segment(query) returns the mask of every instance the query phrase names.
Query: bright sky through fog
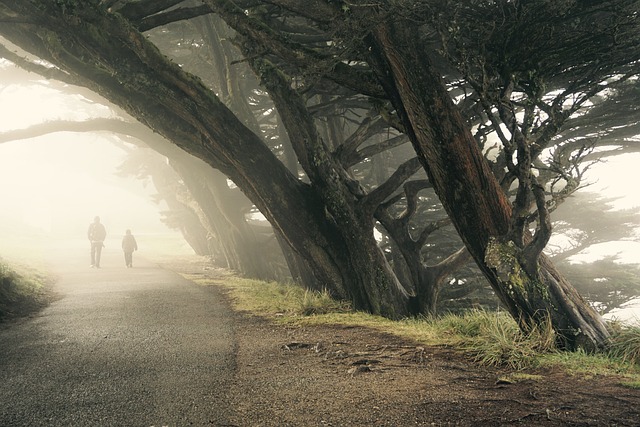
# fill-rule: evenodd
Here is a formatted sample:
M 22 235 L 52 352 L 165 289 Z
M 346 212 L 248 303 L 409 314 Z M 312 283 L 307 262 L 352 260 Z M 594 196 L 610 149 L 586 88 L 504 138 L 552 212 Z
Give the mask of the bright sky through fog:
M 635 208 L 640 209 L 640 191 L 638 191 L 638 183 L 640 179 L 640 154 L 633 153 L 606 159 L 601 163 L 594 166 L 588 171 L 587 180 L 591 184 L 584 191 L 603 193 L 612 198 L 619 198 L 613 203 L 614 209 L 626 209 Z M 571 259 L 577 262 L 589 261 L 604 255 L 612 255 L 619 254 L 618 262 L 627 263 L 640 263 L 640 224 L 637 225 L 635 236 L 630 236 L 628 241 L 611 242 L 599 245 L 595 245 L 588 251 Z M 572 203 L 570 198 L 567 203 Z
M 145 188 L 141 182 L 133 178 L 122 179 L 114 174 L 126 154 L 111 142 L 109 135 L 102 133 L 55 133 L 31 139 L 0 143 L 0 199 L 2 203 L 0 221 L 64 235 L 84 237 L 89 224 L 97 214 L 101 217 L 112 237 L 120 238 L 128 227 L 138 233 L 168 232 L 159 219 L 159 212 L 165 206 L 156 204 L 148 197 L 157 191 L 151 186 Z M 31 125 L 59 119 L 74 120 L 108 116 L 111 112 L 107 107 L 88 103 L 81 96 L 61 93 L 44 82 L 19 85 L 14 78 L 10 84 L 4 85 L 0 74 L 0 132 L 27 127 Z
M 105 223 L 117 229 L 118 234 L 123 234 L 126 227 L 148 232 L 161 228 L 158 217 L 158 207 L 147 197 L 141 197 L 145 192 L 147 196 L 153 193 L 154 189 L 145 190 L 141 183 L 132 179 L 122 179 L 114 175 L 115 169 L 123 158 L 123 153 L 104 138 L 96 134 L 61 133 L 45 137 L 3 144 L 0 148 L 0 189 L 5 209 L 3 215 L 10 215 L 28 225 L 40 228 L 47 232 L 68 233 L 77 230 L 76 223 L 83 231 L 95 215 L 100 215 Z

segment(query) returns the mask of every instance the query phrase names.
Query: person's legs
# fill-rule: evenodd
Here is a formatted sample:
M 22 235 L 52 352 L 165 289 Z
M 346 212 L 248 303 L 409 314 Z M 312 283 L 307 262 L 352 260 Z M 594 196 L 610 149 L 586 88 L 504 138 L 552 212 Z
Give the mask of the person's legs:
M 100 260 L 101 256 L 102 244 L 103 243 L 99 242 L 95 244 L 96 251 L 95 252 L 95 265 L 98 269 L 100 266 Z
M 96 263 L 96 244 L 92 242 L 91 245 L 90 253 L 91 255 L 91 267 L 95 267 Z
M 125 263 L 127 267 L 131 267 L 132 265 L 132 252 L 124 252 L 125 262 Z

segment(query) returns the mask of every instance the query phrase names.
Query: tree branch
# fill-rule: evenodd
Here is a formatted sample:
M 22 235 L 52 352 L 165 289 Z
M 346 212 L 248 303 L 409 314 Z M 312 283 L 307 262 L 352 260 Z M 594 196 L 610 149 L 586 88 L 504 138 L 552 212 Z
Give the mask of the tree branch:
M 421 169 L 419 158 L 415 157 L 403 163 L 387 180 L 372 191 L 361 200 L 361 203 L 373 212 L 375 211 L 380 204 L 392 194 L 408 179 Z
M 350 167 L 362 161 L 367 158 L 370 158 L 378 154 L 399 146 L 409 141 L 406 135 L 402 134 L 377 144 L 373 144 L 363 148 L 363 149 L 352 154 L 350 158 L 346 159 L 345 166 Z
M 538 183 L 534 176 L 531 179 L 531 189 L 536 201 L 538 216 L 538 224 L 532 241 L 526 245 L 523 251 L 524 261 L 524 266 L 530 276 L 534 278 L 538 277 L 538 258 L 549 241 L 552 233 L 552 226 L 550 217 L 546 205 L 544 187 Z
M 183 20 L 187 20 L 213 13 L 209 7 L 205 5 L 194 7 L 174 9 L 164 13 L 160 13 L 145 17 L 136 23 L 139 31 L 144 32 L 163 25 Z
M 351 166 L 359 162 L 357 161 L 349 161 L 355 157 L 362 158 L 359 156 L 354 156 L 358 147 L 380 131 L 384 126 L 384 122 L 379 117 L 374 119 L 370 117 L 366 117 L 359 125 L 357 129 L 339 146 L 335 153 L 337 159 L 347 167 Z
M 101 118 L 81 121 L 67 121 L 63 120 L 46 122 L 31 126 L 27 128 L 13 130 L 0 133 L 0 143 L 4 143 L 14 141 L 39 137 L 45 135 L 58 132 L 96 132 L 100 131 L 125 134 L 143 139 L 143 135 L 147 135 L 149 132 L 145 127 L 135 122 L 129 122 L 118 119 Z
M 45 66 L 40 63 L 36 63 L 14 52 L 10 51 L 7 47 L 0 43 L 0 57 L 5 58 L 24 70 L 35 73 L 47 79 L 53 79 L 70 84 L 75 84 L 75 80 L 70 75 L 55 67 L 49 67 Z

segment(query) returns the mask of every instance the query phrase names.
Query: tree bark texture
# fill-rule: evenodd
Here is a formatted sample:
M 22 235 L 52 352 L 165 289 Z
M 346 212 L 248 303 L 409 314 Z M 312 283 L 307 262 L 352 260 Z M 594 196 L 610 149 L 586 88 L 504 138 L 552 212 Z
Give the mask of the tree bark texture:
M 503 304 L 524 330 L 540 324 L 548 317 L 559 338 L 561 346 L 572 349 L 578 347 L 593 349 L 604 346 L 608 338 L 608 332 L 602 319 L 561 275 L 544 255 L 539 258 L 537 278 L 527 274 L 523 266 L 522 249 L 502 239 L 508 235 L 512 212 L 509 201 L 493 175 L 470 131 L 447 92 L 441 77 L 434 72 L 428 57 L 417 47 L 415 34 L 390 24 L 379 24 L 370 40 L 373 63 L 381 82 L 390 96 L 435 190 L 465 244 Z

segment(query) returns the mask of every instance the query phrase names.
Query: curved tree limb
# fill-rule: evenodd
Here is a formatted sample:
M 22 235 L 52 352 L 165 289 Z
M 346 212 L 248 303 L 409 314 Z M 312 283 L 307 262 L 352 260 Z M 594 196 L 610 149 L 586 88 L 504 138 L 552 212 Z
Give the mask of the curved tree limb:
M 412 176 L 418 172 L 421 168 L 419 158 L 415 157 L 403 163 L 387 180 L 361 199 L 361 203 L 371 212 L 375 212 L 379 205 L 392 194 L 404 183 Z

